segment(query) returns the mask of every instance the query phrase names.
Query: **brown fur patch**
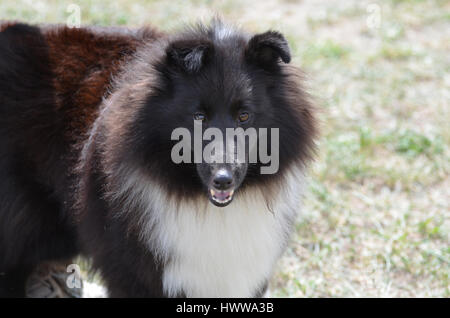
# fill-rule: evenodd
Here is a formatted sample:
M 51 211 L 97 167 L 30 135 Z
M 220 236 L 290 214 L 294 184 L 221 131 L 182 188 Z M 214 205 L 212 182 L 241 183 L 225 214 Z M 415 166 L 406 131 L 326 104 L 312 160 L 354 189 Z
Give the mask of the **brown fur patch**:
M 50 63 L 54 74 L 54 86 L 56 93 L 56 103 L 58 110 L 62 111 L 67 128 L 67 133 L 70 134 L 72 140 L 79 140 L 78 137 L 83 136 L 94 121 L 97 116 L 98 107 L 107 92 L 113 77 L 117 75 L 122 65 L 132 57 L 137 47 L 146 42 L 152 42 L 163 34 L 149 28 L 145 28 L 123 32 L 106 31 L 99 28 L 89 28 L 73 29 L 62 26 L 57 26 L 44 29 L 44 35 L 48 42 Z

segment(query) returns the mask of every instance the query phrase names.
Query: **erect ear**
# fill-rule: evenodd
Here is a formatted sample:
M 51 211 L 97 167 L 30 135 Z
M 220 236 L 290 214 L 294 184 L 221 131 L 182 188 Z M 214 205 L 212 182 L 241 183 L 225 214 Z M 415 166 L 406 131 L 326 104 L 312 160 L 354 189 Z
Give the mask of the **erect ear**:
M 181 70 L 189 74 L 197 73 L 202 67 L 206 62 L 212 51 L 213 47 L 211 43 L 206 41 L 188 40 L 179 40 L 171 43 L 168 47 L 166 51 L 167 56 L 169 64 L 176 67 Z
M 254 36 L 249 40 L 246 51 L 246 56 L 249 61 L 255 62 L 264 68 L 270 68 L 277 64 L 279 59 L 285 63 L 290 63 L 291 57 L 289 46 L 286 40 L 282 34 L 276 31 L 269 31 Z

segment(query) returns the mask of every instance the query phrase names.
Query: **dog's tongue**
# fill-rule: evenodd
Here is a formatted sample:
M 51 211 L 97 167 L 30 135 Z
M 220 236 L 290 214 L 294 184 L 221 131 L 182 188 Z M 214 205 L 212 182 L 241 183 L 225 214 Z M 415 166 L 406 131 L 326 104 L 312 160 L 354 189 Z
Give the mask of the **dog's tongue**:
M 226 199 L 230 196 L 231 191 L 215 191 L 214 196 L 218 199 L 222 201 Z
M 234 192 L 233 190 L 224 191 L 216 190 L 211 189 L 210 192 L 213 198 L 220 201 L 225 201 L 231 199 L 232 196 Z

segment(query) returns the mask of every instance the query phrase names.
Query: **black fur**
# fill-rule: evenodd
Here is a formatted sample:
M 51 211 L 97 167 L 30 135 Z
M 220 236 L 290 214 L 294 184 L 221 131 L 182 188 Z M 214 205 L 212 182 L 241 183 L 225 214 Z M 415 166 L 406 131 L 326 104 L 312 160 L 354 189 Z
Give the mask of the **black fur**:
M 62 160 L 70 145 L 65 144 L 61 133 L 63 122 L 56 112 L 51 111 L 54 104 L 53 76 L 49 67 L 48 48 L 45 40 L 38 28 L 24 25 L 14 25 L 0 33 L 0 195 L 0 296 L 22 296 L 24 292 L 24 283 L 29 273 L 42 261 L 66 259 L 74 256 L 77 252 L 75 228 L 71 222 L 67 197 L 71 195 L 63 189 L 69 189 L 69 180 L 67 174 L 69 161 Z

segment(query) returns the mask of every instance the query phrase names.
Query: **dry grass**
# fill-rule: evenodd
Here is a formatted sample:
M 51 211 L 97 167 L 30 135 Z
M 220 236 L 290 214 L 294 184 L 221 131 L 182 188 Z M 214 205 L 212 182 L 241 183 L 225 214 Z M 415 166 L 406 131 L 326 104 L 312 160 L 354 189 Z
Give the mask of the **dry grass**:
M 328 296 L 335 297 L 373 296 L 426 297 L 449 297 L 450 251 L 449 239 L 450 221 L 450 131 L 448 122 L 450 118 L 450 2 L 441 0 L 332 1 L 328 0 L 210 1 L 203 0 L 181 1 L 83 1 L 72 1 L 80 5 L 83 24 L 124 25 L 135 26 L 152 23 L 168 30 L 199 18 L 208 19 L 215 12 L 249 29 L 257 31 L 273 28 L 283 31 L 290 41 L 295 55 L 294 62 L 310 75 L 309 87 L 324 110 L 321 114 L 322 132 L 319 157 L 312 169 L 310 186 L 292 244 L 279 265 L 271 286 L 273 296 L 306 297 Z M 69 1 L 45 1 L 24 0 L 15 2 L 0 1 L 0 18 L 64 23 L 68 16 L 66 9 Z

